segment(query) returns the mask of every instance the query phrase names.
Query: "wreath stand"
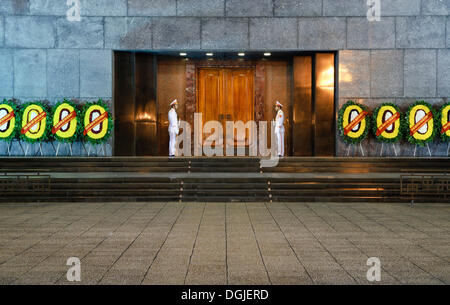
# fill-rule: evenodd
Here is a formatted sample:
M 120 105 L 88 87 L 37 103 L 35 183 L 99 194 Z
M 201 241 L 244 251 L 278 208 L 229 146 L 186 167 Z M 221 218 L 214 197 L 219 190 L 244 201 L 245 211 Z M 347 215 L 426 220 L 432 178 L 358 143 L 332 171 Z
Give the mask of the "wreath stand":
M 12 141 L 8 142 L 5 142 L 6 145 L 7 155 L 10 156 L 10 149 L 11 143 Z
M 55 148 L 53 144 L 53 142 L 51 142 L 53 147 L 55 151 L 55 156 L 58 156 L 61 143 L 62 142 L 58 142 L 56 149 Z M 69 147 L 69 150 L 70 156 L 73 156 L 72 145 L 74 143 L 63 143 Z
M 355 154 L 355 151 L 357 151 L 357 145 L 353 144 L 349 144 L 347 150 L 346 156 L 348 157 L 350 152 L 350 148 L 354 147 L 353 148 L 353 151 L 352 156 L 356 155 Z M 364 150 L 361 144 L 361 141 L 359 144 L 359 147 L 361 151 L 362 156 L 364 157 L 365 155 Z
M 426 143 L 426 147 L 427 147 L 430 158 L 432 156 L 431 151 L 429 147 L 429 145 L 430 144 Z M 414 156 L 415 157 L 416 157 L 416 153 L 418 145 L 416 144 L 415 143 Z M 447 155 L 448 153 L 448 148 L 447 150 Z
M 392 146 L 394 151 L 395 157 L 397 157 L 398 156 L 397 151 L 395 145 L 395 143 L 391 143 Z M 384 142 L 382 142 L 382 144 L 380 152 L 380 157 L 384 155 L 383 154 Z
M 21 149 L 23 154 L 25 155 L 25 151 L 24 150 L 20 140 L 17 140 L 18 143 Z M 11 141 L 11 148 L 12 146 L 12 142 L 14 141 Z
M 86 144 L 88 148 L 87 150 L 86 147 L 84 143 L 82 141 L 82 145 L 87 154 L 88 158 L 90 156 L 91 150 L 91 146 L 95 148 L 94 149 L 98 157 L 98 147 L 100 147 L 102 152 L 103 152 L 103 156 L 106 157 L 106 151 L 104 145 L 105 144 L 98 144 L 92 145 Z
M 447 157 L 449 155 L 450 143 L 450 141 L 447 146 Z
M 11 149 L 13 140 L 12 140 L 8 142 L 5 142 L 6 146 L 7 155 L 10 156 L 11 156 Z
M 33 155 L 36 156 L 37 156 L 38 153 L 40 153 L 40 156 L 43 156 L 42 143 L 43 142 L 39 142 L 39 151 Z M 28 143 L 24 152 L 24 155 L 27 156 L 29 150 L 32 145 L 33 145 L 35 144 Z

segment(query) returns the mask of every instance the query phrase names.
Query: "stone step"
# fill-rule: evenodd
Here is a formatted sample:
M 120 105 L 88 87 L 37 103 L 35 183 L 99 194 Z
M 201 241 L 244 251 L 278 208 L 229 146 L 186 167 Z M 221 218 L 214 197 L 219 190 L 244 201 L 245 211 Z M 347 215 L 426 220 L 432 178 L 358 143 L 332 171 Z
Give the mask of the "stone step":
M 388 159 L 366 158 L 282 158 L 276 168 L 262 168 L 264 174 L 259 174 L 260 166 L 258 158 L 228 158 L 224 157 L 210 158 L 189 158 L 145 157 L 131 158 L 114 157 L 107 158 L 0 158 L 1 172 L 15 173 L 22 172 L 32 174 L 37 172 L 52 175 L 50 193 L 42 193 L 21 191 L 12 194 L 6 190 L 0 194 L 0 202 L 59 201 L 97 201 L 101 200 L 122 201 L 209 201 L 308 201 L 388 201 L 392 202 L 407 201 L 407 198 L 400 198 L 400 184 L 399 173 L 409 171 L 440 172 L 450 170 L 450 158 L 433 159 L 392 158 Z M 440 201 L 444 200 L 426 195 L 415 200 Z M 0 182 L 10 178 L 0 175 Z M 352 173 L 356 175 L 343 175 Z

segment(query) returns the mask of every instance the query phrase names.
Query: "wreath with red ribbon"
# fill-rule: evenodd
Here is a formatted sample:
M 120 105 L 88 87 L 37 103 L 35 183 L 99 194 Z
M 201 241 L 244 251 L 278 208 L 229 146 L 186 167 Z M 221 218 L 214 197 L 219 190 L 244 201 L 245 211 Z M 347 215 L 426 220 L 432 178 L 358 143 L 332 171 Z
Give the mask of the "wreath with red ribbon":
M 372 131 L 376 139 L 381 142 L 388 143 L 394 143 L 400 141 L 403 136 L 405 127 L 405 122 L 401 112 L 398 106 L 392 103 L 383 103 L 373 111 L 372 118 Z M 387 114 L 391 114 L 391 116 L 387 118 Z
M 21 105 L 18 116 L 20 123 L 19 128 L 20 126 L 19 137 L 20 139 L 29 143 L 34 143 L 47 142 L 50 138 L 50 133 L 51 125 L 49 111 L 48 106 L 38 101 L 33 102 L 28 102 Z M 34 108 L 43 110 L 31 120 L 24 121 L 24 115 L 27 110 L 30 106 Z M 34 138 L 29 135 L 30 131 L 37 125 L 42 123 L 46 124 L 45 125 L 44 130 L 41 131 L 41 136 Z
M 0 104 L 0 141 L 10 142 L 17 137 L 17 131 L 19 127 L 20 117 L 19 119 L 18 113 L 19 113 L 17 105 L 13 101 L 4 99 Z
M 435 138 L 438 132 L 438 128 L 439 124 L 436 120 L 437 116 L 436 112 L 428 102 L 422 101 L 417 101 L 411 105 L 410 105 L 405 115 L 406 127 L 406 137 L 409 143 L 424 146 L 428 143 L 432 142 Z M 423 111 L 424 115 L 420 120 L 416 120 L 416 116 L 418 111 Z M 421 128 L 425 126 L 426 125 L 427 130 L 425 134 L 421 134 Z
M 79 139 L 82 132 L 82 128 L 81 123 L 82 120 L 81 113 L 79 106 L 68 100 L 64 99 L 63 101 L 58 103 L 52 107 L 52 111 L 51 120 L 52 126 L 51 133 L 53 138 L 60 142 L 65 143 L 72 143 Z M 65 104 L 69 108 L 74 109 L 61 120 L 61 107 L 64 107 Z M 67 136 L 60 132 L 67 123 L 75 124 L 74 126 L 68 125 L 74 130 L 70 130 L 70 134 Z
M 112 134 L 113 124 L 113 119 L 109 107 L 104 101 L 100 99 L 94 103 L 89 102 L 84 105 L 81 116 L 82 124 L 82 139 L 93 144 L 100 144 L 104 143 L 108 141 Z M 97 126 L 101 126 L 101 128 L 104 128 L 102 122 L 105 122 L 107 125 L 106 130 L 102 131 L 101 136 L 93 136 L 91 132 Z M 89 117 L 91 112 L 94 109 L 101 109 L 104 111 L 97 117 L 91 121 Z
M 350 144 L 358 144 L 368 136 L 370 127 L 370 120 L 368 116 L 369 114 L 367 107 L 361 104 L 349 101 L 343 105 L 339 112 L 338 119 L 338 125 L 339 133 L 345 143 Z

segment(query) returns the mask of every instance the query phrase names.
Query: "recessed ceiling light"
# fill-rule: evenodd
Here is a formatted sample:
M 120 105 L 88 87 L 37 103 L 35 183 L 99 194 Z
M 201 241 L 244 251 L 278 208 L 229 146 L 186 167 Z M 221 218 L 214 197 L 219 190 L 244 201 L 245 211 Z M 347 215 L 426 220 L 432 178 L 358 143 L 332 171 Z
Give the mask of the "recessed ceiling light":
M 187 53 L 182 52 L 178 55 L 183 56 L 187 56 Z
M 241 52 L 242 53 L 238 53 L 238 56 L 245 56 L 245 53 Z
M 264 56 L 271 56 L 271 53 L 266 52 L 265 54 L 264 52 Z
M 206 56 L 213 56 L 213 53 L 206 53 Z

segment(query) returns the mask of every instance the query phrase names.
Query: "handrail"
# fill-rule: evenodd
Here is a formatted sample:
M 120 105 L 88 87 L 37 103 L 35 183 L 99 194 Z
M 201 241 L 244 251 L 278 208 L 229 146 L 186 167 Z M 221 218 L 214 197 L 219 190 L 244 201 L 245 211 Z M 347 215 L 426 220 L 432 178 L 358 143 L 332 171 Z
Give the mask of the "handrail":
M 16 194 L 34 195 L 49 194 L 51 190 L 51 175 L 42 175 L 39 171 L 31 174 L 12 174 L 8 172 L 3 172 L 0 176 L 0 197 L 4 197 L 9 195 Z
M 447 171 L 443 174 L 429 171 L 431 173 L 422 173 L 418 172 L 407 174 L 400 175 L 400 196 L 404 199 L 410 199 L 412 204 L 416 198 L 417 199 L 422 196 L 426 196 L 443 197 L 444 201 L 449 197 L 450 199 L 450 176 Z

